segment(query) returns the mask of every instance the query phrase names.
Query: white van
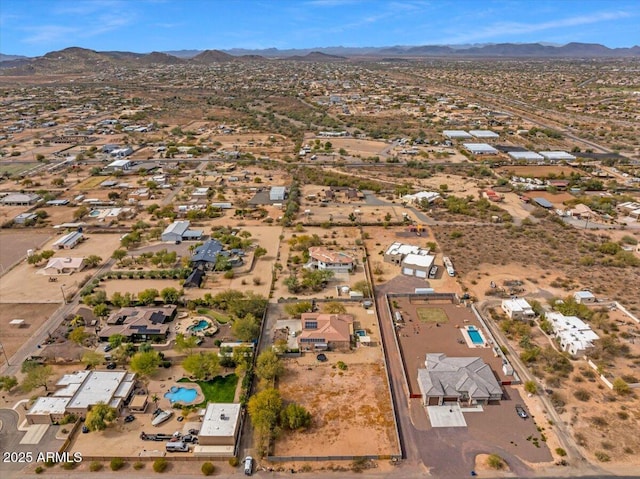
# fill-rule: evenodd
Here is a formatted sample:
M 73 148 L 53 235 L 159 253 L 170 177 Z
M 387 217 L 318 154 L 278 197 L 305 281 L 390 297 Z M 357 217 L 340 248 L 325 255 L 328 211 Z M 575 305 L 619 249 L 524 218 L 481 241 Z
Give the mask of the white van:
M 166 451 L 169 452 L 188 452 L 189 450 L 189 445 L 182 441 L 176 441 L 174 442 L 168 442 L 166 445 Z
M 253 460 L 251 456 L 247 456 L 244 461 L 244 471 L 245 475 L 250 476 L 252 475 L 253 465 Z

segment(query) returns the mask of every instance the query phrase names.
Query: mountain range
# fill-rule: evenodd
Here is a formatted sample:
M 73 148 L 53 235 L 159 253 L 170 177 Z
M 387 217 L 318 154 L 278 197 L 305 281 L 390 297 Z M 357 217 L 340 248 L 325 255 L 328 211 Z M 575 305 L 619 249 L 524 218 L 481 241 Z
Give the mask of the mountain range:
M 601 44 L 571 43 L 561 46 L 539 43 L 518 44 L 514 43 L 454 46 L 404 46 L 382 47 L 333 47 L 310 49 L 299 49 L 279 50 L 274 48 L 258 50 L 236 49 L 226 50 L 189 50 L 143 53 L 108 51 L 99 52 L 79 47 L 73 47 L 51 52 L 39 57 L 30 58 L 21 56 L 0 54 L 0 67 L 4 74 L 25 75 L 40 73 L 81 73 L 109 66 L 135 66 L 193 64 L 212 64 L 222 62 L 253 61 L 281 59 L 292 61 L 328 62 L 367 58 L 380 59 L 435 57 L 464 57 L 487 58 L 495 57 L 512 58 L 585 58 L 640 57 L 640 45 L 629 48 L 609 48 Z

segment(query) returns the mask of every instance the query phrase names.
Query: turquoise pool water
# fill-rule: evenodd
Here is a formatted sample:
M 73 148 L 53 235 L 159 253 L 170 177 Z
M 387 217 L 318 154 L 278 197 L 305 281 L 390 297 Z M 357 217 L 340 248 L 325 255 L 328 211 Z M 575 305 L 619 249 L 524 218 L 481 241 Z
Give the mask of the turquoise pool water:
M 209 328 L 210 324 L 209 321 L 202 319 L 197 324 L 190 326 L 187 328 L 189 331 L 198 332 L 202 331 L 208 328 Z
M 91 210 L 89 214 L 90 217 L 96 217 L 100 215 L 100 210 Z
M 468 333 L 471 340 L 474 345 L 479 345 L 484 344 L 484 341 L 480 332 L 476 330 L 477 329 L 473 326 L 469 326 L 467 329 L 467 333 Z
M 173 386 L 170 391 L 164 394 L 164 397 L 169 399 L 171 403 L 177 402 L 181 402 L 186 404 L 194 401 L 197 397 L 197 393 L 195 389 L 191 388 L 177 387 Z
M 362 330 L 356 330 L 355 333 L 357 335 L 361 337 L 367 336 L 366 335 L 366 331 Z

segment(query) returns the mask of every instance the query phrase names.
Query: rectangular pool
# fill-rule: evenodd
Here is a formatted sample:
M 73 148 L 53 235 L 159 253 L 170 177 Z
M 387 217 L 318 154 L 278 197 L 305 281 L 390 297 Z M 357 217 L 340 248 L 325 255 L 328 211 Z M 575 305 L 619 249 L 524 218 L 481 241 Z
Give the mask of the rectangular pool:
M 473 327 L 468 327 L 467 332 L 471 340 L 474 345 L 482 345 L 484 344 L 484 340 L 480 332 Z

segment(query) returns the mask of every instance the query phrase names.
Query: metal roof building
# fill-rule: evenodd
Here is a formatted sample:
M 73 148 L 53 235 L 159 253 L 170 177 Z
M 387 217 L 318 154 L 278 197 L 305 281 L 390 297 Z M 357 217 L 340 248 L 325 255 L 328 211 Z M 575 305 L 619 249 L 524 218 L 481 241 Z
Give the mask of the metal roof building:
M 540 162 L 544 161 L 544 157 L 537 153 L 529 151 L 509 151 L 508 156 L 514 160 L 518 161 L 522 160 Z
M 469 132 L 473 137 L 481 139 L 495 139 L 500 138 L 498 134 L 490 130 L 470 130 Z
M 563 151 L 540 151 L 539 154 L 543 156 L 546 160 L 551 161 L 572 161 L 576 159 L 575 156 Z
M 485 143 L 464 143 L 463 146 L 474 155 L 484 155 L 482 154 L 491 155 L 495 155 L 499 153 L 497 149 Z
M 540 206 L 546 209 L 550 209 L 553 208 L 553 204 L 546 199 L 541 197 L 535 197 L 537 198 L 533 198 L 533 201 Z
M 472 139 L 473 137 L 472 135 L 467 132 L 463 130 L 444 130 L 442 135 L 449 139 Z

